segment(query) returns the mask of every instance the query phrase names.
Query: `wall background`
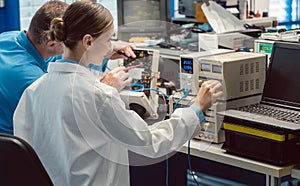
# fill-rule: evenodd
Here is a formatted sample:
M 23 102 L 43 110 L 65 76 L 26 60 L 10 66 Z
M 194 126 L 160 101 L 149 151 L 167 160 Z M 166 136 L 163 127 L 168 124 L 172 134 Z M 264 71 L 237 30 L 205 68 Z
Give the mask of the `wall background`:
M 14 30 L 19 30 L 20 28 L 20 18 L 19 7 L 19 0 L 0 0 L 1 2 L 0 4 L 3 5 L 4 3 L 4 7 L 1 6 L 0 9 L 0 33 L 5 31 Z

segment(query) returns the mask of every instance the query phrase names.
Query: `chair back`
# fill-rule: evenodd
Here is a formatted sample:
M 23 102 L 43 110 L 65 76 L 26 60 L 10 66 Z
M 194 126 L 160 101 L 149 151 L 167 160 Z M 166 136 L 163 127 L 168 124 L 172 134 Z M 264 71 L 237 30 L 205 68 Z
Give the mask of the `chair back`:
M 15 136 L 4 134 L 0 134 L 0 185 L 32 185 L 49 186 L 53 184 L 49 176 L 41 162 L 39 158 L 32 147 L 25 141 Z

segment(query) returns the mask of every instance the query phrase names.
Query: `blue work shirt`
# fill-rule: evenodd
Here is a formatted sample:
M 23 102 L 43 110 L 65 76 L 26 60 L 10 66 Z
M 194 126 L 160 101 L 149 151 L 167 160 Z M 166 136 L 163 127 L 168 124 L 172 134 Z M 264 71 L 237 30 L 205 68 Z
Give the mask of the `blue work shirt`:
M 33 82 L 47 72 L 48 62 L 54 61 L 61 57 L 52 57 L 46 60 L 44 60 L 37 50 L 30 41 L 27 37 L 25 31 L 11 31 L 0 34 L 0 133 L 4 133 L 13 134 L 13 115 L 16 107 L 21 97 L 24 90 Z

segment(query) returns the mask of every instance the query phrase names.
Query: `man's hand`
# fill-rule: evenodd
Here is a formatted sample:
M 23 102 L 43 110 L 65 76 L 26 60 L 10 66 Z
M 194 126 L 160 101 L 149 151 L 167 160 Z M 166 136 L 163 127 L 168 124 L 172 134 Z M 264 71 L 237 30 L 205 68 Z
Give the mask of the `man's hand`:
M 118 67 L 108 72 L 99 80 L 103 83 L 111 86 L 116 88 L 118 91 L 119 92 L 126 86 L 130 84 L 132 81 L 132 79 L 126 71 L 126 68 L 124 67 Z

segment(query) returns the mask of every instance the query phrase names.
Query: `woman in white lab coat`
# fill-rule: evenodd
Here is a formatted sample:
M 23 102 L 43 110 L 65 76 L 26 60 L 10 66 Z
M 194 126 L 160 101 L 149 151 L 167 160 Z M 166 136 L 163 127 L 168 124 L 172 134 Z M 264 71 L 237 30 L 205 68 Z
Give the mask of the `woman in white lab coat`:
M 93 74 L 88 67 L 92 65 L 103 66 L 104 58 L 113 53 L 110 41 L 114 31 L 113 18 L 109 11 L 99 4 L 86 1 L 79 1 L 71 4 L 66 11 L 63 18 L 57 18 L 52 21 L 52 29 L 48 36 L 53 40 L 62 41 L 65 46 L 63 59 L 49 65 L 48 72 L 25 90 L 14 115 L 14 128 L 15 134 L 29 142 L 37 153 L 49 174 L 54 184 L 60 186 L 73 185 L 129 185 L 128 150 L 150 157 L 160 157 L 179 148 L 186 142 L 200 131 L 200 122 L 204 121 L 203 111 L 210 107 L 213 101 L 222 95 L 221 84 L 216 81 L 208 81 L 203 84 L 192 107 L 181 109 L 176 109 L 169 120 L 162 121 L 150 126 L 133 111 L 127 110 L 118 92 L 130 83 L 131 79 L 125 70 L 118 70 L 114 75 L 120 79 L 119 85 L 109 86 L 100 82 L 98 77 Z M 124 53 L 130 57 L 132 51 L 128 50 Z

